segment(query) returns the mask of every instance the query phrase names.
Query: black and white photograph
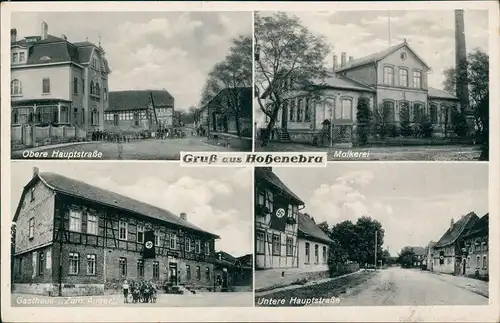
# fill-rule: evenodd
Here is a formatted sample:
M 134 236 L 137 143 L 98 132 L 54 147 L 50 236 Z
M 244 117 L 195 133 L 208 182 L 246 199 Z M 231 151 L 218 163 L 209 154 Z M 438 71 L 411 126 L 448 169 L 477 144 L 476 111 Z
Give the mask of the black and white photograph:
M 255 146 L 257 151 L 325 151 L 330 160 L 449 160 L 473 161 L 489 159 L 489 12 L 485 10 L 394 10 L 318 12 L 311 11 L 297 12 L 256 12 L 254 32 L 255 50 L 254 56 L 255 90 L 254 100 L 255 128 Z
M 488 163 L 409 163 L 386 164 L 372 163 L 332 163 L 326 168 L 305 168 L 255 167 L 255 306 L 404 306 L 467 305 L 489 305 L 489 252 Z
M 71 159 L 178 160 L 181 151 L 252 151 L 252 12 L 18 12 L 11 15 L 11 155 L 13 159 Z
M 216 307 L 253 306 L 253 272 L 251 199 L 252 191 L 252 168 L 213 169 L 209 172 L 201 168 L 191 169 L 172 164 L 162 165 L 157 163 L 145 166 L 141 163 L 117 164 L 113 163 L 45 162 L 23 161 L 12 164 L 11 285 L 11 306 L 103 306 Z

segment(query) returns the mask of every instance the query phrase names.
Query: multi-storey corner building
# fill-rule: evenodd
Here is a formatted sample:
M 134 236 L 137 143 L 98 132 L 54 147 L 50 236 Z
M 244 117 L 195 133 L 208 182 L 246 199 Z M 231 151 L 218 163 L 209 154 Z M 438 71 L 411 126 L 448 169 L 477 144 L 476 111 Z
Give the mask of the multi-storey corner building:
M 111 71 L 103 48 L 87 41 L 77 42 L 69 42 L 65 36 L 58 37 L 48 34 L 48 25 L 43 21 L 40 35 L 18 39 L 16 29 L 11 29 L 11 79 L 12 125 L 51 125 L 56 126 L 63 125 L 74 126 L 89 131 L 96 129 L 103 129 L 104 123 L 104 111 L 108 106 L 108 77 Z
M 186 214 L 175 215 L 168 211 L 113 192 L 53 173 L 39 173 L 35 167 L 31 181 L 25 186 L 14 216 L 16 231 L 14 251 L 13 286 L 14 292 L 57 295 L 90 295 L 103 294 L 105 289 L 118 289 L 124 279 L 133 280 L 149 279 L 159 284 L 182 285 L 197 288 L 214 288 L 215 241 L 219 237 L 188 222 Z M 154 230 L 155 257 L 144 259 L 145 234 Z

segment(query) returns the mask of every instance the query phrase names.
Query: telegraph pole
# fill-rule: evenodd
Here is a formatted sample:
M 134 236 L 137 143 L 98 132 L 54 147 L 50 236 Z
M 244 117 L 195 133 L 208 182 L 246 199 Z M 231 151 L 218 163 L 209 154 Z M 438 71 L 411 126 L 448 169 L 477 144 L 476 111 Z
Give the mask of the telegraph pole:
M 376 230 L 375 233 L 375 257 L 374 255 L 375 261 L 375 269 L 377 269 L 377 250 L 378 250 L 377 246 L 377 242 L 378 230 Z

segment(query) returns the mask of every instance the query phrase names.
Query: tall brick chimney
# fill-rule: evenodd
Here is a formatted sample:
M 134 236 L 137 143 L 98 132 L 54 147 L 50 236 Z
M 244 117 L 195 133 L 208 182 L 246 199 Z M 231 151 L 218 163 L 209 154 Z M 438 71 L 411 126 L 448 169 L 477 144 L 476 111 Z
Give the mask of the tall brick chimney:
M 469 91 L 468 87 L 467 66 L 467 56 L 465 35 L 464 16 L 464 11 L 461 9 L 457 9 L 455 12 L 455 49 L 456 59 L 455 63 L 456 75 L 456 94 L 460 101 L 462 111 L 464 112 L 469 110 Z
M 335 75 L 336 70 L 337 72 L 338 66 L 338 57 L 335 53 L 333 56 L 333 72 Z
M 342 52 L 341 55 L 341 68 L 345 67 L 346 63 L 346 57 L 347 57 L 345 52 Z
M 43 40 L 47 38 L 48 36 L 48 25 L 44 20 L 41 24 L 41 32 L 40 37 L 41 35 L 41 40 Z
M 17 29 L 13 28 L 15 29 L 11 29 L 11 43 L 15 43 L 17 40 Z

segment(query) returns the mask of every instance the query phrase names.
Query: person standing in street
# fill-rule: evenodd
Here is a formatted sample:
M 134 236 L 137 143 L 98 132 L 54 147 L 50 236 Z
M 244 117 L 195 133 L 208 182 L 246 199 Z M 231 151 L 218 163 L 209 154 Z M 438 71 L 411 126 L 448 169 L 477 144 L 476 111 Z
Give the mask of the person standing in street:
M 129 285 L 127 281 L 128 280 L 125 280 L 122 286 L 124 298 L 124 303 L 128 303 L 128 299 Z

